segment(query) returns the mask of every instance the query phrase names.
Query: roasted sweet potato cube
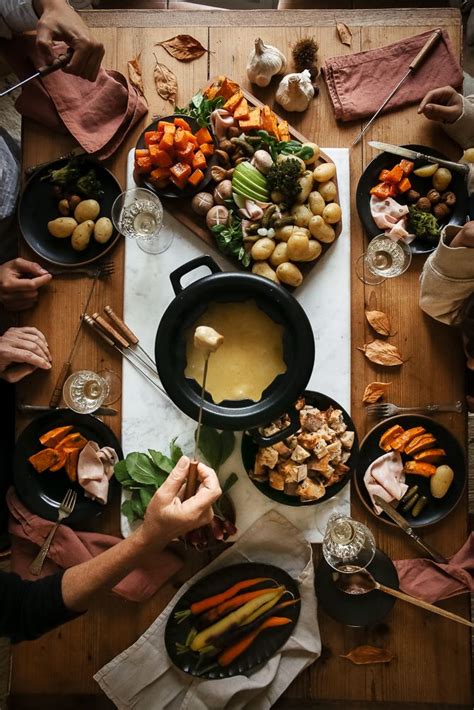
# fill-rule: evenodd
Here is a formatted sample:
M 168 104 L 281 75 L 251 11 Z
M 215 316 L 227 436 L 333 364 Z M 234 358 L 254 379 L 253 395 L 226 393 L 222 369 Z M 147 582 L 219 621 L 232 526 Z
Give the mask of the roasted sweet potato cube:
M 73 433 L 69 434 L 65 437 L 56 445 L 55 450 L 59 451 L 63 449 L 70 448 L 76 448 L 80 450 L 85 447 L 88 442 L 89 441 L 78 432 Z
M 379 447 L 387 452 L 391 450 L 391 442 L 404 432 L 403 428 L 398 424 L 391 427 L 383 433 L 379 441 Z
M 27 459 L 38 473 L 42 473 L 49 469 L 57 463 L 60 457 L 59 453 L 55 449 L 49 448 L 45 448 L 34 454 Z
M 65 450 L 66 454 L 65 470 L 70 480 L 73 482 L 77 481 L 77 467 L 80 450 L 77 448 L 69 448 Z
M 415 460 L 421 462 L 433 464 L 438 464 L 442 459 L 446 457 L 446 453 L 444 449 L 440 448 L 435 449 L 427 449 L 417 453 L 413 456 Z
M 44 434 L 39 438 L 40 443 L 44 446 L 53 448 L 73 429 L 73 425 L 67 425 L 50 430 Z
M 58 461 L 54 465 L 50 466 L 49 471 L 52 472 L 56 472 L 63 468 L 65 466 L 67 455 L 64 449 L 58 452 L 59 456 Z

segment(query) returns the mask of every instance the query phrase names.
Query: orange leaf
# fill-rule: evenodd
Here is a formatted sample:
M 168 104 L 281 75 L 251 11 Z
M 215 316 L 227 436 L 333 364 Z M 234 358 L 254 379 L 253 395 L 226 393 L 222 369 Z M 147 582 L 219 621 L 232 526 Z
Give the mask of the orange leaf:
M 188 62 L 192 61 L 200 57 L 208 51 L 203 46 L 201 43 L 190 35 L 185 34 L 181 34 L 164 41 L 157 43 L 157 45 L 162 46 L 168 53 L 179 61 Z
M 154 80 L 156 89 L 159 96 L 166 101 L 170 101 L 173 105 L 176 99 L 178 86 L 177 79 L 174 73 L 166 66 L 156 61 L 154 72 Z
M 353 663 L 357 665 L 380 663 L 387 663 L 396 657 L 389 650 L 367 645 L 363 645 L 353 649 L 346 654 L 340 656 L 349 660 Z
M 336 27 L 340 40 L 344 45 L 351 46 L 352 40 L 352 35 L 351 31 L 348 26 L 343 23 L 336 23 Z
M 376 402 L 383 397 L 386 391 L 392 383 L 390 382 L 376 382 L 369 383 L 366 387 L 362 399 L 363 403 L 371 404 Z
M 130 83 L 134 86 L 141 95 L 144 96 L 144 88 L 143 83 L 141 66 L 140 59 L 141 53 L 127 63 L 128 69 L 128 74 Z
M 389 336 L 391 331 L 391 323 L 389 318 L 384 312 L 376 310 L 366 310 L 365 313 L 367 320 L 373 329 L 379 334 L 385 336 Z
M 398 366 L 404 363 L 400 351 L 393 345 L 387 342 L 380 340 L 375 340 L 368 344 L 364 344 L 360 349 L 371 362 L 385 366 Z

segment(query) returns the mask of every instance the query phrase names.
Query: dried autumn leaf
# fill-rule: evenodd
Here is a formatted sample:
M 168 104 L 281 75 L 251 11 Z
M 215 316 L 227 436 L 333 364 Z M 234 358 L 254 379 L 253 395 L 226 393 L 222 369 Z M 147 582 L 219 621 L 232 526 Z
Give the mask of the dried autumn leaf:
M 156 44 L 161 46 L 172 56 L 180 61 L 189 62 L 201 57 L 207 51 L 200 42 L 190 35 L 181 34 Z
M 141 67 L 140 58 L 141 54 L 140 54 L 128 62 L 128 73 L 129 79 L 131 83 L 143 97 L 144 95 L 144 90 Z
M 364 346 L 357 349 L 361 350 L 370 361 L 376 364 L 387 366 L 397 366 L 403 364 L 402 356 L 398 349 L 393 345 L 387 342 L 380 340 L 375 340 L 368 344 L 364 344 Z
M 384 312 L 376 310 L 366 310 L 365 313 L 367 319 L 372 328 L 380 335 L 389 336 L 391 331 L 391 323 L 389 317 Z
M 352 34 L 348 26 L 343 23 L 336 23 L 336 27 L 340 40 L 344 45 L 351 46 L 352 40 Z
M 382 663 L 387 663 L 395 658 L 394 654 L 390 651 L 386 649 L 366 645 L 362 645 L 353 649 L 346 654 L 341 656 L 341 657 L 349 660 L 356 665 Z
M 173 104 L 175 103 L 178 86 L 177 79 L 174 73 L 167 67 L 157 61 L 154 70 L 154 80 L 156 89 L 159 96 L 165 101 L 169 101 Z
M 362 399 L 363 403 L 371 404 L 376 402 L 383 397 L 386 391 L 392 383 L 390 382 L 372 382 L 366 386 Z

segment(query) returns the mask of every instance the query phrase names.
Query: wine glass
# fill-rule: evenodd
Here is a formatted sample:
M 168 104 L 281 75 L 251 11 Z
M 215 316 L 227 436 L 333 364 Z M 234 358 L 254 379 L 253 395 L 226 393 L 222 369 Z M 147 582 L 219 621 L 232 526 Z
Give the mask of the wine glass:
M 173 241 L 173 234 L 168 230 L 162 230 L 163 222 L 163 209 L 161 201 L 155 193 L 144 188 L 132 188 L 118 195 L 113 204 L 111 214 L 114 225 L 118 232 L 136 241 L 140 249 L 151 254 L 158 254 L 167 250 Z
M 412 254 L 410 247 L 403 240 L 395 241 L 383 233 L 373 238 L 369 244 L 366 252 L 359 257 L 356 263 L 356 272 L 359 279 L 369 285 L 377 285 L 383 282 L 387 278 L 393 278 L 402 274 L 409 268 L 411 262 Z
M 107 375 L 112 371 L 101 371 L 102 374 L 87 370 L 79 370 L 70 375 L 65 382 L 63 388 L 63 398 L 67 407 L 76 412 L 82 414 L 88 414 L 94 412 L 104 404 L 111 404 L 119 398 L 120 394 L 116 397 L 116 378 L 121 379 L 113 372 L 114 380 Z
M 368 527 L 346 515 L 334 513 L 329 518 L 322 546 L 323 555 L 327 563 L 337 571 L 343 573 L 352 573 L 367 567 L 374 558 L 376 547 L 374 536 Z

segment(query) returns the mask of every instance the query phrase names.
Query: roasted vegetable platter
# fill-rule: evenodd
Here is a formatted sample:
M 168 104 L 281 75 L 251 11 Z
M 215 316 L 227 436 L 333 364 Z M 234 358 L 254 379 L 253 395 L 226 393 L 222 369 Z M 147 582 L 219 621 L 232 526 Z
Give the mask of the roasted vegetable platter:
M 263 563 L 243 563 L 219 569 L 200 580 L 181 597 L 171 612 L 165 630 L 165 643 L 168 654 L 175 665 L 183 671 L 194 676 L 211 680 L 250 674 L 271 658 L 286 642 L 295 628 L 300 612 L 300 603 L 298 585 L 283 569 Z
M 335 164 L 315 143 L 308 140 L 275 114 L 272 110 L 227 77 L 219 76 L 195 95 L 187 106 L 175 109 L 181 121 L 189 120 L 189 131 L 184 125 L 172 126 L 158 120 L 154 129 L 141 136 L 135 155 L 135 178 L 140 183 L 145 182 L 159 194 L 175 217 L 207 243 L 216 247 L 239 266 L 291 288 L 299 287 L 308 272 L 341 233 L 342 223 Z M 179 142 L 172 146 L 166 131 L 175 135 L 179 128 Z M 183 145 L 182 130 L 190 143 Z

